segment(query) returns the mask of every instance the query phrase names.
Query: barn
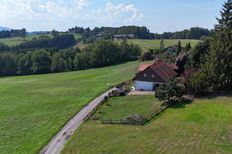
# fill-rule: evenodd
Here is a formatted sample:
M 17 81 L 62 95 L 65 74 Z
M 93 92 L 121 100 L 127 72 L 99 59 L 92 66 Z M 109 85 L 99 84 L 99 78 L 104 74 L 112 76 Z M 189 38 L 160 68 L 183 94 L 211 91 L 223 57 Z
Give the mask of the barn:
M 157 60 L 152 64 L 143 64 L 139 67 L 138 71 L 133 79 L 133 80 L 135 84 L 135 89 L 138 91 L 152 91 L 156 89 L 159 85 L 164 84 L 168 82 L 177 76 L 177 74 L 171 66 L 174 64 L 170 65 L 161 60 Z

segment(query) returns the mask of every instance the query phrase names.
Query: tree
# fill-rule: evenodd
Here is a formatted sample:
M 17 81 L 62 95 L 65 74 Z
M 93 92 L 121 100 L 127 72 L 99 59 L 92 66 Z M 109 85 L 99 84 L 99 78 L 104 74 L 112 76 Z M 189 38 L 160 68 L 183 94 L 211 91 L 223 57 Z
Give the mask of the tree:
M 0 75 L 5 76 L 16 75 L 17 73 L 17 65 L 15 56 L 10 54 L 2 54 L 4 55 L 0 55 Z
M 51 72 L 51 63 L 52 61 L 49 55 L 46 51 L 40 50 L 39 51 L 35 51 L 32 55 L 32 59 L 33 65 L 32 67 L 33 73 L 38 74 L 48 73 Z
M 192 47 L 191 48 L 191 43 L 189 43 L 191 42 L 187 43 L 185 49 L 186 51 L 190 51 Z
M 129 52 L 130 45 L 126 42 L 128 41 L 124 40 L 120 43 L 120 46 L 122 57 L 121 57 L 123 62 L 125 59 L 126 61 L 126 58 L 127 60 L 130 55 L 130 50 Z
M 195 96 L 200 96 L 204 95 L 205 92 L 207 92 L 210 84 L 211 83 L 207 82 L 207 78 L 203 72 L 200 71 L 196 73 L 191 79 L 188 84 L 188 89 L 193 92 Z
M 25 42 L 25 39 L 27 35 L 26 29 L 24 27 L 21 32 L 21 36 Z
M 161 86 L 157 88 L 155 95 L 155 97 L 159 99 L 160 100 L 170 102 L 178 100 L 182 99 L 181 98 L 184 94 L 185 93 L 185 89 L 186 89 L 184 84 L 182 83 L 180 78 L 177 78 L 173 80 L 166 84 L 162 85 Z
M 210 47 L 211 41 L 210 39 L 206 39 L 202 42 L 199 42 L 192 50 L 189 55 L 189 61 L 191 66 L 195 68 L 200 68 L 202 64 L 204 64 L 206 60 L 206 56 L 208 55 L 210 51 Z
M 148 52 L 143 53 L 141 57 L 142 62 L 143 61 L 147 61 L 155 59 L 154 58 L 154 57 L 151 51 L 146 51 Z
M 68 68 L 67 63 L 63 57 L 60 53 L 56 53 L 52 58 L 51 69 L 52 72 L 63 72 L 68 70 Z
M 219 23 L 215 25 L 215 28 L 213 32 L 209 56 L 207 56 L 205 65 L 202 68 L 204 73 L 205 71 L 207 78 L 214 90 L 232 90 L 232 0 L 228 0 L 228 1 L 224 3 L 223 8 L 221 11 L 221 18 L 217 18 L 218 22 Z
M 21 57 L 19 59 L 17 69 L 18 67 L 18 73 L 22 75 L 28 75 L 33 73 L 32 68 L 33 64 L 32 59 L 32 54 L 33 53 L 29 52 L 27 53 Z
M 57 37 L 59 34 L 59 32 L 53 29 L 51 32 L 51 34 L 53 37 Z
M 178 42 L 177 49 L 177 55 L 176 53 L 177 57 L 182 50 L 182 47 L 180 39 Z
M 164 44 L 164 40 L 162 39 L 160 42 L 160 50 L 163 50 L 165 48 Z
M 121 59 L 121 51 L 118 45 L 116 44 L 112 41 L 100 41 L 95 43 L 93 48 L 92 51 L 92 55 L 91 59 L 92 63 L 93 66 L 98 67 L 108 66 L 110 65 L 119 63 Z
M 74 48 L 76 49 L 70 48 L 68 49 L 64 49 L 62 52 L 62 56 L 65 61 L 65 62 L 67 65 L 67 70 L 71 71 L 74 70 L 75 70 L 75 66 L 74 61 L 76 54 L 81 52 L 79 48 Z
M 86 51 L 87 52 L 78 53 L 75 57 L 74 61 L 74 65 L 76 70 L 82 70 L 87 69 L 92 67 L 91 63 L 90 62 L 90 52 Z

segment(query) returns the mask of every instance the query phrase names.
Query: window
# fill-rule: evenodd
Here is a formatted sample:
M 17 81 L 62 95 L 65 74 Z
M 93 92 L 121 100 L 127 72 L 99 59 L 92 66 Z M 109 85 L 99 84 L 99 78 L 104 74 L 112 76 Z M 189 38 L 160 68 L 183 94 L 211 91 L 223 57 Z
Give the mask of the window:
M 155 78 L 155 75 L 153 73 L 151 77 L 154 78 Z
M 144 75 L 145 79 L 147 76 L 147 74 L 145 72 Z

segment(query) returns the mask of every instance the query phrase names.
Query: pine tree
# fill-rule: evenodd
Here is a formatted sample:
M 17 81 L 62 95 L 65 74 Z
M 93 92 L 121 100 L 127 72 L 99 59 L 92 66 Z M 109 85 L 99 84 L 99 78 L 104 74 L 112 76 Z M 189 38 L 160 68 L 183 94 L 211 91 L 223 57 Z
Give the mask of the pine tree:
M 160 42 L 160 50 L 163 50 L 165 48 L 164 44 L 164 40 L 162 39 Z
M 190 42 L 186 44 L 185 50 L 188 51 L 191 49 L 191 43 Z
M 229 1 L 225 2 L 221 11 L 221 18 L 217 18 L 218 22 L 219 23 L 215 25 L 215 28 L 213 34 L 211 45 L 211 50 L 207 59 L 206 64 L 203 69 L 206 75 L 209 79 L 212 84 L 213 88 L 217 90 L 225 90 L 232 89 L 232 0 L 227 0 Z
M 177 57 L 179 54 L 182 50 L 182 47 L 180 39 L 178 42 L 177 49 Z

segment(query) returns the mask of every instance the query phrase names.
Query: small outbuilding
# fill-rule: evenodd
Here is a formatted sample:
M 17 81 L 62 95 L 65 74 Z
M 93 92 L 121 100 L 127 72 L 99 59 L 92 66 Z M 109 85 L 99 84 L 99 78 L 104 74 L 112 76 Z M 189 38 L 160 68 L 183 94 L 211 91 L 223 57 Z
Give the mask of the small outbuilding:
M 133 79 L 133 80 L 135 84 L 135 89 L 138 91 L 154 91 L 159 85 L 164 84 L 168 82 L 177 76 L 177 74 L 171 66 L 170 68 L 170 65 L 161 60 L 158 60 L 152 64 L 141 64 L 136 75 Z

